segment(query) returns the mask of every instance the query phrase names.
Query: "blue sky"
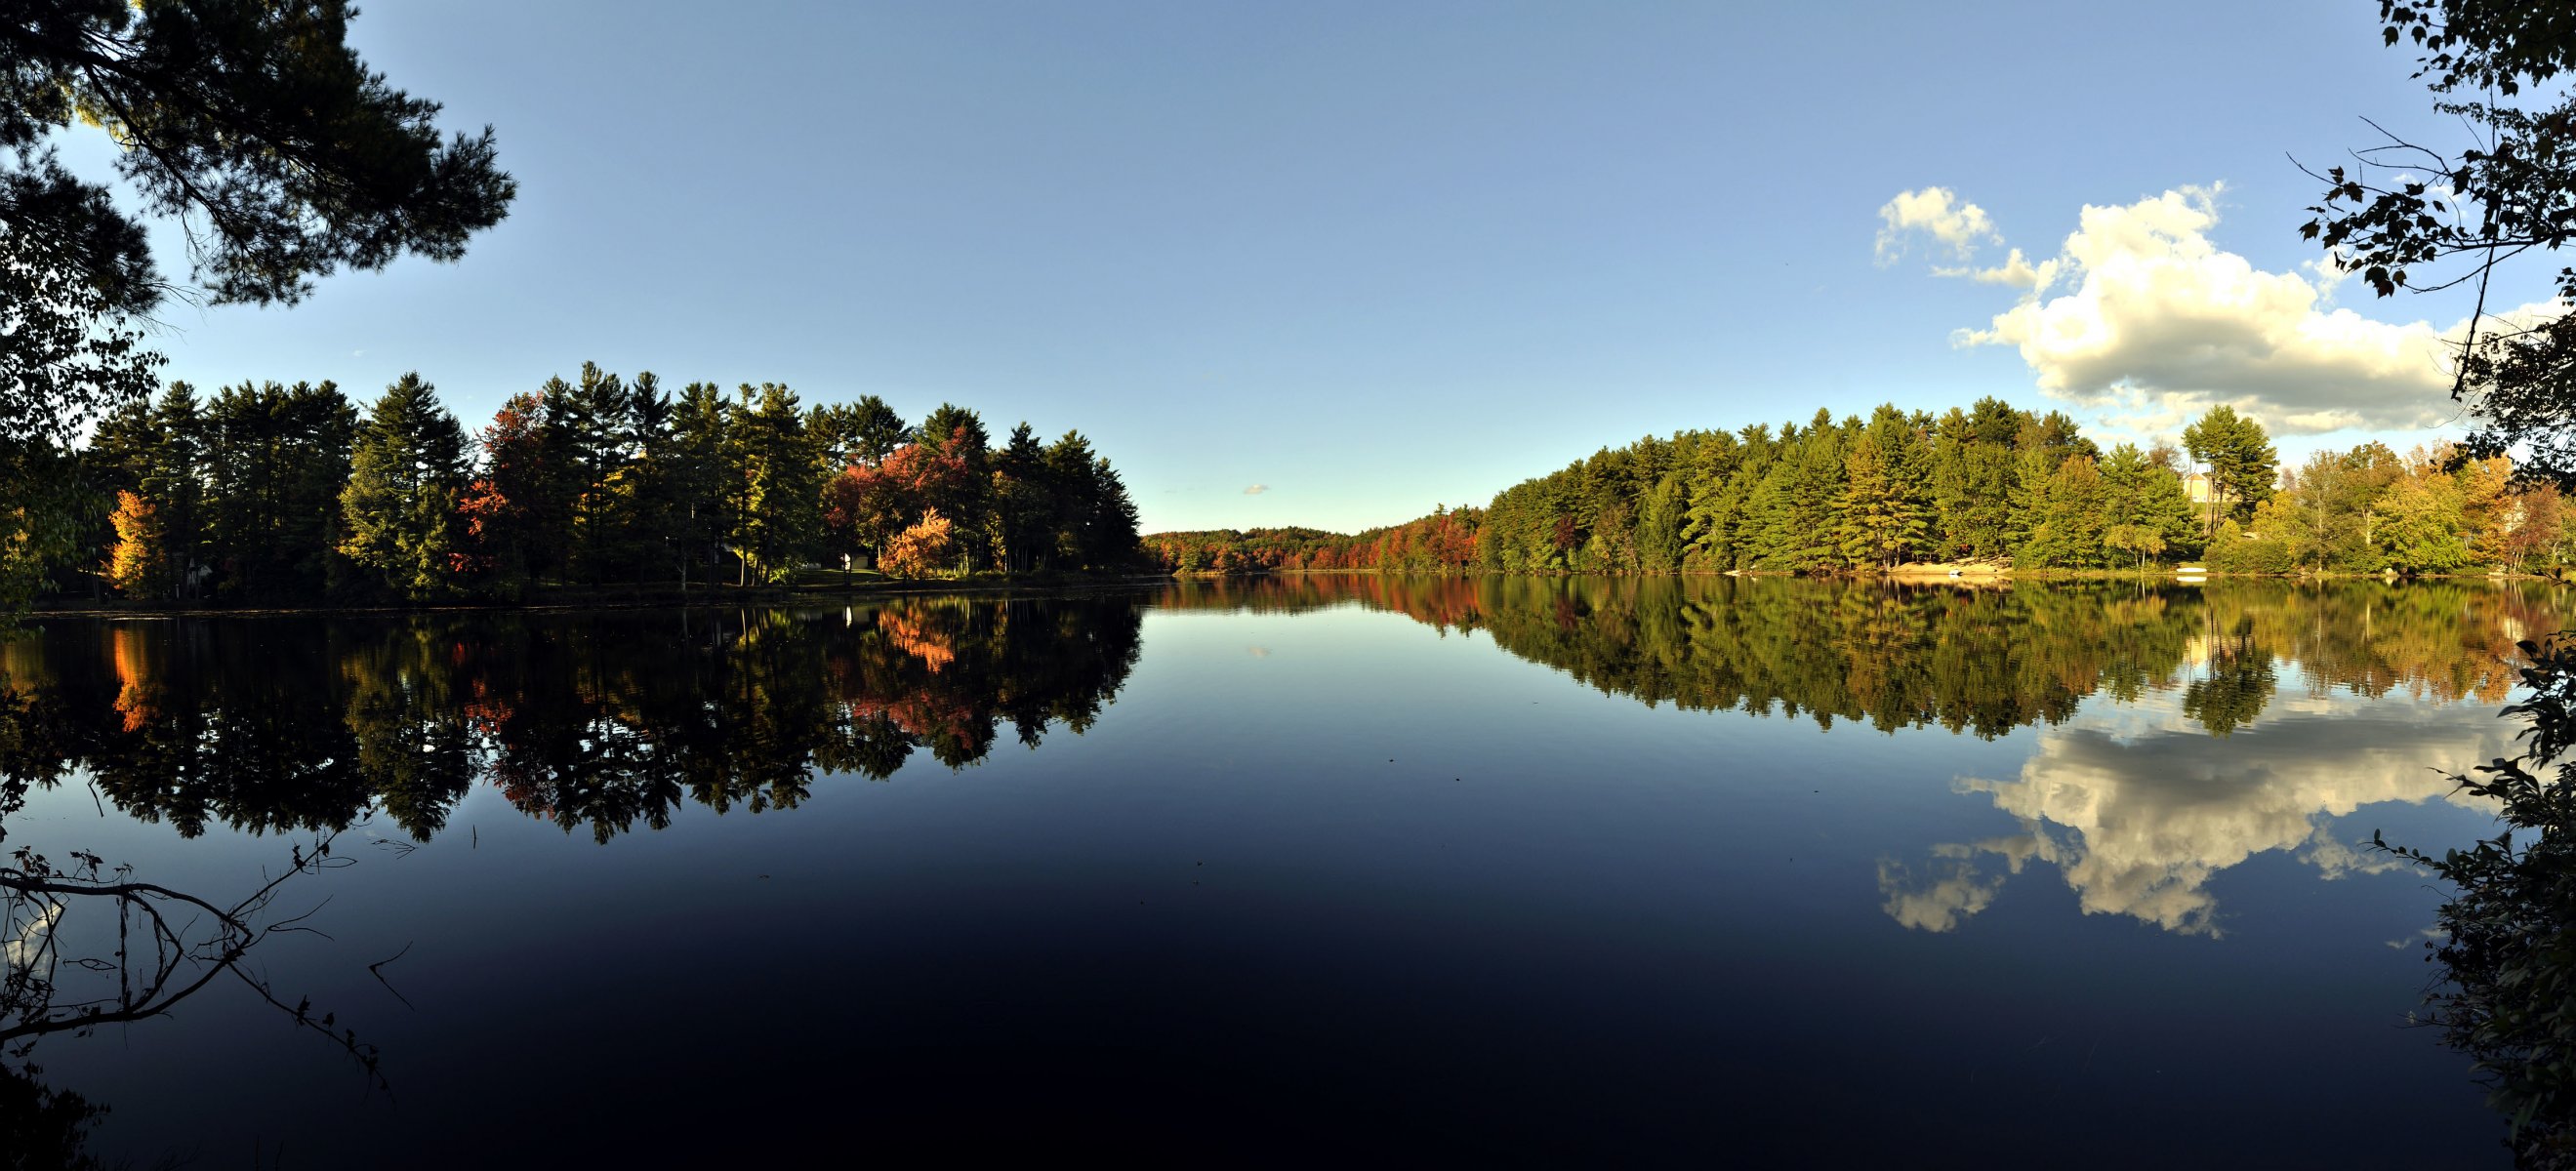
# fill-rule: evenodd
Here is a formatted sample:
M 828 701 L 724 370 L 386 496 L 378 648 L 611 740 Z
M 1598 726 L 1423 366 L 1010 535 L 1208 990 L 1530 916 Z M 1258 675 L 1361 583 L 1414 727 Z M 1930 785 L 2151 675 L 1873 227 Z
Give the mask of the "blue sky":
M 2410 447 L 2450 413 L 2415 347 L 2466 312 L 2463 304 L 2325 288 L 2355 319 L 2298 300 L 2322 286 L 2295 231 L 2316 191 L 2288 157 L 2331 162 L 2369 135 L 2360 114 L 2449 141 L 2401 52 L 2380 49 L 2373 4 L 2314 0 L 2134 5 L 1299 3 L 613 4 L 377 0 L 352 27 L 363 54 L 398 85 L 445 102 L 450 126 L 494 125 L 520 202 L 460 263 L 341 275 L 295 309 L 168 309 L 170 375 L 200 383 L 334 378 L 363 401 L 416 368 L 472 427 L 503 399 L 584 362 L 683 381 L 785 381 L 812 403 L 878 393 L 913 418 L 948 400 L 1052 434 L 1079 427 L 1123 470 L 1149 529 L 1301 523 L 1356 529 L 1467 501 L 1640 435 L 1898 405 L 1939 409 L 1991 393 L 2145 435 L 2205 401 L 2240 401 L 2275 425 L 2287 455 L 2373 433 Z M 1999 271 L 2016 247 L 2030 263 L 2082 253 L 2038 290 L 1934 272 Z M 1959 330 L 1995 330 L 1998 344 L 1958 344 Z M 1884 218 L 1901 191 L 1919 215 Z M 2086 322 L 2100 345 L 2064 344 Z

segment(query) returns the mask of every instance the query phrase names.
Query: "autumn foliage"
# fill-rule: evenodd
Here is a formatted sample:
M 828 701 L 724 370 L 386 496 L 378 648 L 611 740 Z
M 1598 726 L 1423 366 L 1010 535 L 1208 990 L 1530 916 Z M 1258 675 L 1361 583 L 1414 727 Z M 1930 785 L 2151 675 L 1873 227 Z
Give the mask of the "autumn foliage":
M 154 505 L 133 491 L 119 491 L 117 506 L 110 518 L 116 537 L 105 572 L 108 583 L 130 599 L 150 599 L 160 597 L 167 577 L 167 559 L 162 527 Z
M 115 523 L 83 532 L 79 563 L 129 596 L 240 604 L 509 600 L 556 588 L 795 584 L 812 567 L 863 567 L 904 537 L 894 573 L 962 575 L 1111 573 L 1138 567 L 1136 509 L 1119 474 L 1078 430 L 1043 443 L 1026 422 L 996 440 L 973 410 L 945 403 L 912 424 L 877 397 L 808 406 L 787 386 L 692 383 L 672 394 L 649 372 L 629 380 L 587 362 L 576 376 L 504 400 L 487 425 L 469 434 L 424 380 L 407 374 L 364 414 L 332 383 L 228 387 L 208 403 L 181 382 L 153 401 L 137 398 L 100 423 L 82 457 L 81 487 Z
M 925 577 L 945 569 L 954 555 L 953 522 L 932 509 L 918 522 L 904 529 L 887 542 L 881 567 L 889 574 L 902 577 Z

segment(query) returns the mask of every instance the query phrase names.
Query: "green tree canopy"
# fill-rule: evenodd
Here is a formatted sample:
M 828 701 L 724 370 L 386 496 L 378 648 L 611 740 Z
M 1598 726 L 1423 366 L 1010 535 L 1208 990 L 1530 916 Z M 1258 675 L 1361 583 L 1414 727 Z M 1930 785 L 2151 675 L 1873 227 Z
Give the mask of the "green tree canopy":
M 437 403 L 432 385 L 408 372 L 375 403 L 353 446 L 350 477 L 340 496 L 346 531 L 340 550 L 394 595 L 417 602 L 453 593 L 457 577 L 454 563 L 460 552 L 457 507 L 467 481 L 464 431 L 453 416 Z
M 2260 423 L 2220 404 L 2184 430 L 2182 440 L 2194 460 L 2206 465 L 2213 483 L 2213 498 L 2226 515 L 2242 520 L 2250 518 L 2255 507 L 2274 493 L 2279 458 Z

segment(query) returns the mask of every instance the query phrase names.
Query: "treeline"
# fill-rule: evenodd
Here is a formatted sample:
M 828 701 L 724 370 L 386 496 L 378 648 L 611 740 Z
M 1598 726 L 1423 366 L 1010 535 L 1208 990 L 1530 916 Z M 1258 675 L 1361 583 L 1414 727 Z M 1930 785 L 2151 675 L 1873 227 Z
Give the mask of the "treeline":
M 1232 574 L 1276 570 L 1362 570 L 1421 571 L 1469 569 L 1480 564 L 1476 544 L 1482 510 L 1466 506 L 1452 511 L 1443 505 L 1431 515 L 1400 525 L 1344 534 L 1302 527 L 1157 533 L 1142 538 L 1145 552 L 1165 572 Z
M 253 832 L 343 829 L 375 809 L 416 839 L 430 839 L 477 784 L 494 787 L 519 811 L 604 841 L 638 826 L 660 829 L 688 805 L 755 812 L 801 805 L 821 773 L 886 780 L 921 755 L 953 770 L 977 764 L 1007 740 L 1034 747 L 1052 730 L 1086 731 L 1124 685 L 1141 648 L 1138 609 L 1127 599 L 986 599 L 944 596 L 825 611 L 614 610 L 591 614 L 350 616 L 315 620 L 294 639 L 235 622 L 45 623 L 0 644 L 0 811 L 34 789 L 82 776 L 125 814 L 196 836 L 215 824 Z
M 902 577 L 1130 568 L 1137 558 L 1136 511 L 1116 470 L 1076 431 L 1044 444 L 1024 422 L 996 445 L 976 411 L 946 404 L 911 425 L 877 397 L 807 408 L 787 386 L 691 384 L 671 394 L 648 372 L 630 382 L 587 363 L 574 383 L 558 378 L 510 399 L 471 436 L 418 375 L 406 375 L 363 413 L 330 382 L 230 386 L 207 398 L 181 381 L 150 401 L 132 400 L 103 421 L 80 456 L 80 471 L 106 517 L 81 568 L 126 599 L 262 604 L 519 598 L 538 585 L 785 584 L 807 567 L 869 565 Z
M 1159 566 L 1172 571 L 1343 569 L 1533 573 L 1864 572 L 1910 563 L 1979 563 L 2028 569 L 2140 568 L 2201 560 L 2226 572 L 2447 572 L 2468 569 L 2555 571 L 2576 549 L 2576 521 L 2553 488 L 2515 486 L 2506 460 L 2462 461 L 2445 448 L 2400 456 L 2379 443 L 2319 454 L 2286 475 L 2262 426 L 2225 406 L 2186 427 L 2178 444 L 2100 446 L 2061 412 L 2036 414 L 1990 398 L 1937 415 L 1882 405 L 1867 418 L 1818 412 L 1807 422 L 1646 438 L 1503 490 L 1485 508 L 1445 508 L 1406 524 L 1349 536 L 1298 529 L 1152 534 L 1144 542 Z

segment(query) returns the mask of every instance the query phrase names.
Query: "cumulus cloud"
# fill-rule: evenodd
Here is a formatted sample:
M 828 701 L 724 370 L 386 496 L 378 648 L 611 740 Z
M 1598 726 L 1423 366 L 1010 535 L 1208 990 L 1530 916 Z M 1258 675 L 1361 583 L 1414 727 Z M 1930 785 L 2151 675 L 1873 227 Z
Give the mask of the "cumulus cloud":
M 1987 213 L 1979 206 L 1959 200 L 1954 191 L 1938 186 L 1902 192 L 1879 209 L 1883 225 L 1875 245 L 1882 264 L 1902 253 L 1907 237 L 1917 233 L 1925 234 L 1962 260 L 1985 244 L 2002 242 Z
M 1268 485 L 1261 483 L 1254 483 L 1247 486 L 1243 489 L 1243 495 L 1260 495 L 1266 493 L 1269 489 Z
M 2010 346 L 2017 350 L 2046 394 L 2096 409 L 2112 427 L 2144 434 L 2167 433 L 2215 404 L 2229 404 L 2258 418 L 2277 435 L 2310 434 L 2347 428 L 2390 430 L 2435 427 L 2451 419 L 2449 346 L 2467 326 L 2384 322 L 2332 305 L 2332 292 L 2345 274 L 2329 263 L 2311 262 L 2286 272 L 2267 271 L 2214 243 L 2222 186 L 2182 187 L 2120 206 L 2085 206 L 2055 257 L 2034 261 L 2013 249 L 2001 265 L 1942 267 L 1936 273 L 2025 290 L 2017 304 L 1953 338 L 1961 346 Z M 1901 206 L 1926 194 L 1908 191 L 1882 211 L 1881 254 L 1890 253 L 1889 233 L 1920 231 L 1955 250 L 1966 229 L 1940 220 L 1934 208 L 1900 214 Z M 2558 309 L 2527 305 L 2507 316 L 2527 321 Z M 1945 208 L 1956 202 L 1947 190 L 1932 188 Z

